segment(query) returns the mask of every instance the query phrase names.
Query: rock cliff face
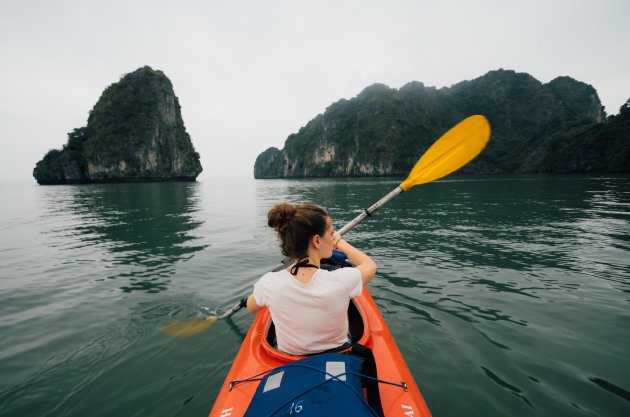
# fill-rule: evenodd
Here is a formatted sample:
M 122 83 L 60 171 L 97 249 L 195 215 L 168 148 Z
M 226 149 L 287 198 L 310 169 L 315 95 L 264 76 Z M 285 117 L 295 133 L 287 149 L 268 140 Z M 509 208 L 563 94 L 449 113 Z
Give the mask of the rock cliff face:
M 567 108 L 577 114 L 584 115 L 598 122 L 603 122 L 605 118 L 604 110 L 601 105 L 596 91 L 592 86 L 575 80 L 569 77 L 558 77 L 544 85 L 554 96 L 567 106 Z
M 459 83 L 447 88 L 426 87 L 421 82 L 411 82 L 397 90 L 381 84 L 372 85 L 350 100 L 341 100 L 333 104 L 296 133 L 289 136 L 283 149 L 269 148 L 258 156 L 254 168 L 254 178 L 406 175 L 422 153 L 439 137 L 455 124 L 471 114 L 484 114 L 492 125 L 492 137 L 488 146 L 478 158 L 463 168 L 461 172 L 474 173 L 575 172 L 593 170 L 630 170 L 629 162 L 623 167 L 603 160 L 596 166 L 574 165 L 578 154 L 588 152 L 595 142 L 585 139 L 580 141 L 582 149 L 566 147 L 560 153 L 557 141 L 579 136 L 584 138 L 593 126 L 604 125 L 608 122 L 595 89 L 591 86 L 567 77 L 559 77 L 545 85 L 527 74 L 506 70 L 496 70 L 476 79 Z M 611 139 L 613 149 L 622 149 L 630 147 L 629 139 L 619 136 Z
M 124 76 L 118 83 L 110 85 L 103 93 L 90 113 L 86 127 L 76 129 L 68 135 L 68 141 L 62 150 L 52 150 L 36 165 L 33 174 L 39 184 L 52 184 L 108 182 L 171 181 L 177 180 L 194 181 L 202 170 L 199 157 L 183 124 L 179 103 L 169 79 L 161 72 L 146 66 Z

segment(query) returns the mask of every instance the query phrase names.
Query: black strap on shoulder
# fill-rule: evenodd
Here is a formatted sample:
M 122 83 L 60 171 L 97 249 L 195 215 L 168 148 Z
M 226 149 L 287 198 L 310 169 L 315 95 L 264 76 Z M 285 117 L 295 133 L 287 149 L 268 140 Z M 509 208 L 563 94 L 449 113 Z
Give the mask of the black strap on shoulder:
M 319 269 L 319 267 L 315 265 L 309 263 L 309 259 L 308 256 L 306 256 L 301 258 L 291 267 L 290 272 L 292 275 L 296 276 L 300 267 L 310 267 Z
M 362 358 L 363 360 L 363 366 L 361 372 L 363 374 L 376 379 L 378 378 L 375 359 L 371 349 L 356 342 L 352 347 L 352 353 Z M 381 403 L 380 394 L 377 381 L 367 378 L 363 379 L 363 384 L 366 390 L 368 404 L 380 417 L 384 417 L 384 414 Z

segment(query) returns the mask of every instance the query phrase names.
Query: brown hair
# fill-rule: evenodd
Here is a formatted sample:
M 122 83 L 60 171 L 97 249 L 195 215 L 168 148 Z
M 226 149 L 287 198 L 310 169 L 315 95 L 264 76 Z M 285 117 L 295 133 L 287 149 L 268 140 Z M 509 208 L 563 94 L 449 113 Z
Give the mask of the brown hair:
M 324 210 L 317 206 L 310 204 L 294 205 L 287 203 L 280 203 L 269 210 L 267 214 L 268 220 L 268 226 L 272 227 L 279 235 L 282 254 L 289 257 L 298 258 L 305 256 L 307 254 L 310 238 L 315 235 L 323 236 L 326 231 L 328 214 Z

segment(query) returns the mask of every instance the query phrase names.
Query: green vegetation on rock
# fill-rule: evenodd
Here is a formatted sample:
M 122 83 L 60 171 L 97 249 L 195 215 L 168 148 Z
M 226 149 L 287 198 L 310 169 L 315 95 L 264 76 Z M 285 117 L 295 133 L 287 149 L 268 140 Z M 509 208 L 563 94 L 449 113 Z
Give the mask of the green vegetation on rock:
M 40 184 L 143 181 L 194 180 L 202 170 L 199 155 L 195 150 L 183 123 L 180 106 L 170 81 L 163 73 L 146 66 L 122 77 L 120 81 L 107 87 L 89 114 L 87 126 L 75 129 L 68 136 L 68 141 L 61 151 L 51 149 L 36 166 L 33 175 Z
M 528 74 L 498 69 L 476 79 L 440 89 L 425 86 L 419 82 L 411 82 L 397 90 L 378 83 L 368 87 L 356 97 L 334 103 L 286 140 L 284 149 L 270 148 L 258 156 L 254 169 L 254 178 L 405 175 L 425 150 L 453 125 L 470 115 L 483 114 L 488 118 L 492 127 L 492 136 L 488 146 L 480 156 L 460 172 L 486 174 L 553 172 L 630 172 L 630 160 L 627 156 L 630 148 L 630 139 L 625 113 L 607 119 L 595 89 L 591 86 L 567 77 L 559 77 L 544 85 Z

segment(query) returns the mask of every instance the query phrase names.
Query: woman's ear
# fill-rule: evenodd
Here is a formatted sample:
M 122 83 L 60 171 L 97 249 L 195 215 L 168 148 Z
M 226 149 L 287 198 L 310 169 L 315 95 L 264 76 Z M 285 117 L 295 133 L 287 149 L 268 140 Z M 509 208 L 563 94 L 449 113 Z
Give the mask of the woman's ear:
M 312 241 L 313 246 L 317 249 L 319 249 L 320 245 L 321 245 L 320 236 L 316 234 L 316 235 L 313 236 Z

